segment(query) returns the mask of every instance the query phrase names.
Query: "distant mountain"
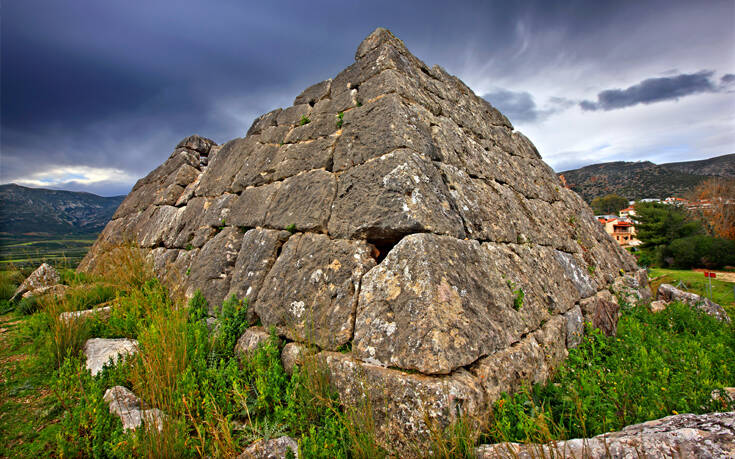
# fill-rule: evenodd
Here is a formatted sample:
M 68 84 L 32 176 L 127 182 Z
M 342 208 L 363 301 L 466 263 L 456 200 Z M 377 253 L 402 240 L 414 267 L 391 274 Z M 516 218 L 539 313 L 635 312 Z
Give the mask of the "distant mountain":
M 125 196 L 103 197 L 90 193 L 30 188 L 12 184 L 0 185 L 0 234 L 9 235 L 33 234 L 49 236 L 97 233 L 103 229 Z
M 661 164 L 657 165 L 651 162 L 613 162 L 591 165 L 578 169 L 561 172 L 568 186 L 579 194 L 588 202 L 596 197 L 614 193 L 632 200 L 638 200 L 644 198 L 665 198 L 671 196 L 681 197 L 705 180 L 713 176 L 735 178 L 735 154 L 729 154 L 704 160 Z

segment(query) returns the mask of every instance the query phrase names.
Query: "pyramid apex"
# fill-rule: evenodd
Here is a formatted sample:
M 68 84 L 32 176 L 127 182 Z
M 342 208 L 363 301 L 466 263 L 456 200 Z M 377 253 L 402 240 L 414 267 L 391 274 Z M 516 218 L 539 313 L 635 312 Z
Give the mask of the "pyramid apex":
M 406 49 L 402 41 L 393 35 L 389 30 L 382 27 L 378 27 L 360 43 L 355 55 L 355 60 L 358 60 L 374 49 L 375 49 L 384 44 L 389 44 L 399 49 Z

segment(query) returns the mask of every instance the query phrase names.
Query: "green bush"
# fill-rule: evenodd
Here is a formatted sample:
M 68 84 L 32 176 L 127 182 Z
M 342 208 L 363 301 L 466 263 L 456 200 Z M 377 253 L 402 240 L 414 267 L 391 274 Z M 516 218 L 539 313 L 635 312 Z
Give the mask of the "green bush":
M 40 308 L 39 298 L 36 296 L 32 296 L 25 298 L 21 298 L 15 309 L 20 313 L 24 315 L 29 315 L 33 314 L 39 310 Z
M 697 235 L 684 238 L 676 239 L 669 245 L 668 250 L 672 259 L 672 265 L 679 268 L 684 268 L 701 267 L 713 269 L 735 264 L 735 241 L 703 235 Z

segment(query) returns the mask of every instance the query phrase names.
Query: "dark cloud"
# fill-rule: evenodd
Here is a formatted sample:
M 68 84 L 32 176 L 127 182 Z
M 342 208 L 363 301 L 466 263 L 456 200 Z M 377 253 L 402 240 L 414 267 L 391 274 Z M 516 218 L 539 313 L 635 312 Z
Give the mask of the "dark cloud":
M 255 116 L 290 103 L 304 87 L 335 75 L 351 63 L 358 43 L 379 25 L 391 29 L 419 57 L 430 65 L 439 64 L 466 81 L 473 76 L 461 73 L 473 65 L 486 66 L 509 81 L 526 78 L 557 65 L 558 49 L 581 61 L 599 60 L 600 54 L 623 36 L 660 17 L 660 11 L 697 7 L 686 2 L 676 5 L 664 0 L 645 2 L 599 2 L 591 9 L 585 0 L 512 2 L 468 0 L 464 2 L 375 0 L 369 3 L 328 0 L 321 2 L 264 2 L 177 0 L 134 2 L 127 0 L 76 0 L 70 3 L 51 0 L 3 1 L 0 34 L 0 132 L 0 183 L 31 176 L 43 169 L 77 166 L 122 170 L 129 177 L 141 177 L 165 160 L 178 140 L 194 132 L 222 142 L 244 134 Z M 495 91 L 487 97 L 517 122 L 536 122 L 568 105 L 566 99 L 533 100 L 534 87 L 525 92 Z M 711 6 L 713 19 L 733 17 L 731 1 Z M 120 193 L 120 186 L 108 183 L 108 194 Z M 709 24 L 707 30 L 730 30 Z
M 513 122 L 535 122 L 543 119 L 553 114 L 566 109 L 574 105 L 574 102 L 567 99 L 559 97 L 553 97 L 549 99 L 546 107 L 542 109 L 538 107 L 533 97 L 529 92 L 521 91 L 512 91 L 501 88 L 481 96 L 499 110 Z
M 649 104 L 669 100 L 677 100 L 682 97 L 699 93 L 718 91 L 718 86 L 712 79 L 714 71 L 705 71 L 689 74 L 682 74 L 670 77 L 654 78 L 647 79 L 637 84 L 624 89 L 612 89 L 603 91 L 598 94 L 596 102 L 587 100 L 580 102 L 580 107 L 584 110 L 613 110 L 633 106 L 639 104 Z

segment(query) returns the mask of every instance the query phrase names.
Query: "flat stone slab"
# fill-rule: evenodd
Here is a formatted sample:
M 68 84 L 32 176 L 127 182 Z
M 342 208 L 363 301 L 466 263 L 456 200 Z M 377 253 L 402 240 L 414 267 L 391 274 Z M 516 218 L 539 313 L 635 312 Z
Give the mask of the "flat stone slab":
M 113 306 L 105 306 L 107 307 L 96 308 L 87 310 L 63 312 L 64 313 L 59 314 L 59 319 L 65 322 L 70 322 L 78 320 L 85 320 L 94 317 L 96 317 L 103 320 L 109 318 L 112 312 Z
M 701 414 L 681 414 L 625 427 L 621 431 L 599 435 L 588 439 L 575 439 L 540 445 L 534 444 L 503 443 L 481 446 L 475 449 L 477 459 L 512 458 L 516 459 L 551 458 L 587 458 L 591 459 L 614 458 L 712 458 L 735 458 L 735 412 Z
M 100 372 L 104 366 L 111 360 L 115 363 L 122 357 L 136 353 L 138 349 L 138 341 L 125 338 L 113 339 L 94 338 L 86 341 L 84 348 L 84 352 L 87 358 L 86 366 L 90 371 L 93 376 Z
M 297 441 L 290 437 L 286 436 L 281 437 L 268 440 L 261 440 L 252 444 L 236 458 L 239 459 L 285 459 L 290 450 L 296 459 L 299 459 L 298 446 Z
M 144 422 L 147 424 L 153 423 L 160 432 L 163 427 L 163 422 L 165 415 L 160 409 L 148 409 L 142 401 L 131 391 L 123 386 L 114 386 L 106 391 L 103 397 L 104 401 L 108 403 L 110 412 L 118 416 L 122 422 L 124 430 L 134 430 L 141 426 Z

